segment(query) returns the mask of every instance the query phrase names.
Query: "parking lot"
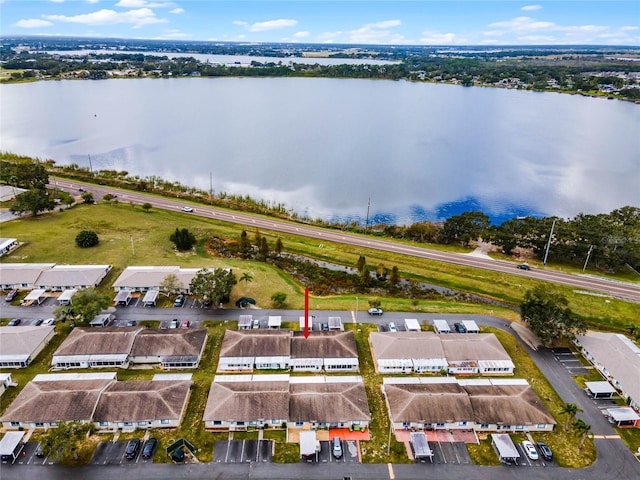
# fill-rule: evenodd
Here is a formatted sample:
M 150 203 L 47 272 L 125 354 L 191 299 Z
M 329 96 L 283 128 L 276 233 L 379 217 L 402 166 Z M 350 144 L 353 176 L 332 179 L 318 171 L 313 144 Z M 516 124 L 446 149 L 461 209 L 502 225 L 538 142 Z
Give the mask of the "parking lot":
M 24 447 L 20 456 L 15 460 L 14 465 L 54 465 L 56 462 L 48 458 L 38 457 L 34 454 L 38 445 L 38 442 L 27 442 Z
M 433 459 L 433 464 L 460 464 L 467 465 L 472 463 L 465 443 L 459 442 L 430 442 L 429 445 L 434 454 Z M 431 463 L 427 458 L 422 460 L 418 460 L 419 463 Z
M 135 459 L 129 460 L 125 458 L 125 452 L 128 441 L 120 441 L 118 442 L 101 442 L 97 447 L 91 460 L 91 465 L 114 465 L 134 463 L 152 463 L 153 459 L 145 459 L 141 457 L 142 448 L 141 447 Z
M 520 455 L 517 466 L 522 467 L 557 467 L 556 463 L 552 461 L 547 461 L 543 459 L 539 454 L 539 460 L 531 460 L 526 454 L 521 444 L 514 442 L 515 445 Z
M 214 457 L 213 461 L 217 463 L 271 462 L 273 453 L 273 441 L 269 440 L 231 440 L 227 441 L 217 441 L 214 445 Z
M 359 463 L 358 454 L 358 447 L 355 440 L 342 440 L 342 457 L 337 460 L 332 453 L 332 446 L 331 441 L 320 441 L 320 445 L 321 449 L 318 453 L 317 460 L 318 463 Z M 306 460 L 301 460 L 302 463 L 306 463 Z
M 560 362 L 569 372 L 572 375 L 584 375 L 588 374 L 591 368 L 585 366 L 577 356 L 578 354 L 572 351 L 568 348 L 553 348 L 551 350 L 556 360 Z

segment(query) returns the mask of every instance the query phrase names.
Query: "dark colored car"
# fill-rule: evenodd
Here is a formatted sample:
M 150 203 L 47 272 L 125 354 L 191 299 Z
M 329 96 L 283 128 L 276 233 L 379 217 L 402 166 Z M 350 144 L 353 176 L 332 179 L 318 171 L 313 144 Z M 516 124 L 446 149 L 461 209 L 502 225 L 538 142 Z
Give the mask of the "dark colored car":
M 137 322 L 135 320 L 131 320 L 127 322 L 126 326 L 129 327 L 133 327 L 137 325 Z
M 543 442 L 537 442 L 537 447 L 540 453 L 544 459 L 548 461 L 552 461 L 553 455 L 551 449 Z
M 21 323 L 21 319 L 17 318 L 13 318 L 15 319 L 11 319 L 7 325 L 8 326 L 16 326 L 20 324 Z
M 456 332 L 461 333 L 466 333 L 466 329 L 462 323 L 454 323 L 454 328 Z
M 521 264 L 516 267 L 519 269 L 526 270 L 530 270 L 530 268 L 528 264 Z
M 184 461 L 185 457 L 185 452 L 182 448 L 178 448 L 171 454 L 171 458 L 173 462 L 180 463 Z
M 14 300 L 18 294 L 18 290 L 14 289 L 9 292 L 5 298 L 6 303 L 7 302 L 10 302 Z
M 128 442 L 125 452 L 125 457 L 130 460 L 136 458 L 140 449 L 140 445 L 141 443 L 140 439 L 133 439 Z
M 32 326 L 38 326 L 42 324 L 43 323 L 43 319 L 35 319 L 37 320 L 33 320 L 31 323 Z
M 39 443 L 34 453 L 36 457 L 41 458 L 42 458 L 45 456 L 43 451 L 43 447 L 42 443 Z
M 149 438 L 145 443 L 142 452 L 142 458 L 147 459 L 149 459 L 153 457 L 158 441 L 154 438 Z
M 185 301 L 185 299 L 184 295 L 180 294 L 175 300 L 174 303 L 174 307 L 182 307 Z
M 322 327 L 321 325 L 322 331 L 327 331 L 329 330 L 329 326 L 328 323 L 322 323 Z

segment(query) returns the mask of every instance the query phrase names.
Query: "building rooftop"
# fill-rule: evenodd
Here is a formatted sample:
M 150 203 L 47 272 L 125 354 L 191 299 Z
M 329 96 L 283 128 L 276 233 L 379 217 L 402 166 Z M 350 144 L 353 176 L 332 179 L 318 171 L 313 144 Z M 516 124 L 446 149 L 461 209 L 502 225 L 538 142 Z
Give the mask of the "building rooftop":
M 148 329 L 144 329 L 137 334 L 134 340 L 131 352 L 131 356 L 195 356 L 199 355 L 203 348 L 207 338 L 207 329 L 203 328 L 190 328 L 188 329 L 168 329 L 164 330 Z
M 106 327 L 102 328 L 80 327 L 75 327 L 56 351 L 53 357 L 71 355 L 128 354 L 130 353 L 136 336 L 142 329 L 139 327 Z
M 286 329 L 278 330 L 257 329 L 255 330 L 226 330 L 222 344 L 220 353 L 220 357 L 243 357 L 266 356 L 290 356 L 290 347 L 291 331 Z
M 311 332 L 308 339 L 301 335 L 294 335 L 291 341 L 291 358 L 358 358 L 356 343 L 354 335 L 352 331 L 341 332 L 329 331 L 327 332 Z

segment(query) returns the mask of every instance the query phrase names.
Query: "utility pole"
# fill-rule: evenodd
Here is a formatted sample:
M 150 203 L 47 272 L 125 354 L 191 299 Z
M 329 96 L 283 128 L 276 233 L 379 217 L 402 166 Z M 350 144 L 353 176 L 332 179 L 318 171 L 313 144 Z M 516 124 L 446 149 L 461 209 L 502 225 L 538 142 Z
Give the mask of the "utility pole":
M 88 154 L 88 158 L 90 171 L 91 175 L 93 174 L 92 168 L 92 164 L 90 154 Z
M 552 225 L 547 244 L 543 262 L 543 265 L 546 265 L 548 255 L 552 238 L 554 229 L 556 222 L 554 218 Z
M 210 172 L 210 190 L 209 194 L 210 198 L 210 205 L 212 205 L 212 194 L 213 190 L 212 183 L 212 172 Z
M 370 209 L 370 196 L 368 199 L 367 213 L 366 216 L 365 233 L 366 234 L 368 230 L 368 224 Z
M 134 245 L 133 235 L 130 235 L 131 246 L 132 250 L 132 255 L 135 256 L 135 252 Z
M 586 267 L 592 252 L 593 248 L 594 248 L 593 245 L 590 245 L 584 265 L 583 269 L 583 273 L 586 269 Z

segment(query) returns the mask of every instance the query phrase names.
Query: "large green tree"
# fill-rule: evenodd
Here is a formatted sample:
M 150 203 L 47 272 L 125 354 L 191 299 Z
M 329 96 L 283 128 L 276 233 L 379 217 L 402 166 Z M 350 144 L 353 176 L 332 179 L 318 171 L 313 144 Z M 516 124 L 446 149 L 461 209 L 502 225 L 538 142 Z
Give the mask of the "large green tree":
M 544 346 L 550 346 L 554 341 L 562 339 L 573 339 L 577 334 L 584 333 L 585 329 L 584 324 L 573 315 L 568 305 L 568 299 L 547 284 L 540 284 L 526 292 L 520 306 L 522 319 L 540 339 Z
M 11 213 L 18 215 L 29 211 L 34 217 L 41 212 L 55 209 L 55 203 L 49 195 L 46 189 L 33 188 L 16 196 L 14 201 L 10 207 Z
M 94 425 L 90 423 L 84 424 L 77 421 L 65 422 L 58 422 L 57 428 L 51 428 L 40 437 L 42 448 L 44 455 L 53 460 L 59 461 L 65 464 L 71 463 L 75 458 L 74 456 L 80 441 L 93 431 Z
M 30 159 L 21 159 L 16 162 L 10 162 L 0 161 L 0 181 L 12 186 L 28 189 L 44 189 L 48 182 L 48 174 L 44 164 Z
M 80 289 L 73 295 L 71 306 L 58 306 L 54 312 L 56 319 L 61 320 L 70 316 L 80 323 L 86 323 L 90 321 L 97 315 L 111 305 L 112 301 L 110 296 L 100 294 L 94 288 Z
M 193 233 L 191 233 L 188 229 L 184 228 L 182 229 L 176 228 L 176 231 L 170 236 L 170 240 L 176 245 L 177 250 L 182 251 L 186 251 L 191 249 L 196 242 L 196 239 Z
M 446 240 L 450 242 L 459 242 L 463 245 L 468 245 L 470 241 L 477 240 L 486 235 L 490 225 L 489 217 L 484 213 L 476 211 L 472 211 L 452 216 L 445 221 L 443 229 L 443 234 Z
M 233 286 L 237 284 L 237 278 L 230 269 L 217 268 L 212 270 L 206 269 L 202 269 L 197 272 L 190 284 L 190 291 L 198 295 L 202 295 L 204 299 L 208 299 L 215 305 L 228 302 Z

